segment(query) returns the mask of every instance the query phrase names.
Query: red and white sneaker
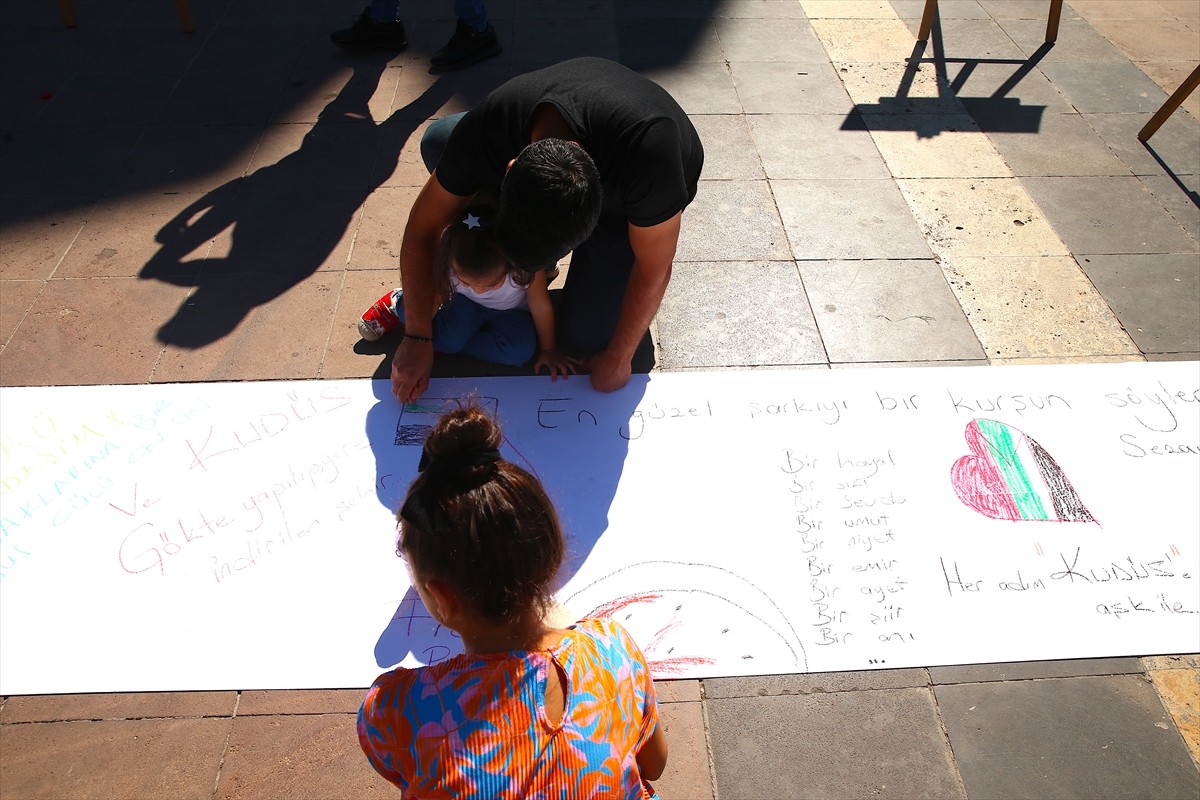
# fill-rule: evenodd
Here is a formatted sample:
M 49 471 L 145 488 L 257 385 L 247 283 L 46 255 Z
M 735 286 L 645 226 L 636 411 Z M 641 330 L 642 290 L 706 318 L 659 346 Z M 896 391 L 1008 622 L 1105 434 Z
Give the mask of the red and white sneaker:
M 402 323 L 396 313 L 396 309 L 399 305 L 402 292 L 399 288 L 387 293 L 373 304 L 361 317 L 358 327 L 361 338 L 366 341 L 376 341 L 386 334 L 400 327 Z

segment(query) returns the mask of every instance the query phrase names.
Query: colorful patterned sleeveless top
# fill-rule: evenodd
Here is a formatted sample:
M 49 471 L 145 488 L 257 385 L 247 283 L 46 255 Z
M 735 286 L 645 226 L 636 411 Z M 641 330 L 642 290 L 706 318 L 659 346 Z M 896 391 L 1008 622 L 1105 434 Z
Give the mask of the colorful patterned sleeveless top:
M 419 669 L 398 668 L 380 676 L 370 688 L 358 715 L 360 744 L 375 770 L 401 788 L 404 798 L 551 798 L 563 800 L 578 798 L 658 798 L 651 786 L 641 778 L 635 757 L 659 725 L 656 695 L 648 667 L 639 648 L 622 626 L 610 620 L 585 619 L 573 626 L 552 650 L 461 656 Z M 564 689 L 564 714 L 559 726 L 551 725 L 544 710 L 547 676 L 556 664 L 561 671 Z

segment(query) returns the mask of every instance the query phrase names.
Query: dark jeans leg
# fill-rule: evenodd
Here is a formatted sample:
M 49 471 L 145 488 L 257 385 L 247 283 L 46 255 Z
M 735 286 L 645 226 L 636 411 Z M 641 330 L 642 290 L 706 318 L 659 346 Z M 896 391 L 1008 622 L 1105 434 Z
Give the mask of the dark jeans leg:
M 557 324 L 559 346 L 564 352 L 580 357 L 589 357 L 603 350 L 611 340 L 619 317 L 634 258 L 628 235 L 628 221 L 624 218 L 602 217 L 592 235 L 574 251 L 559 305 Z
M 432 173 L 440 160 L 451 132 L 466 112 L 461 112 L 440 119 L 430 124 L 421 138 L 420 147 L 422 157 L 427 170 Z

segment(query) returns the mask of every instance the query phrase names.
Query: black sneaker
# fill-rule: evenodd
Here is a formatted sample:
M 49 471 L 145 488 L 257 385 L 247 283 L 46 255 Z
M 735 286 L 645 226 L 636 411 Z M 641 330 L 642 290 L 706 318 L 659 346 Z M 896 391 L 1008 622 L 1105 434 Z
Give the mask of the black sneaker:
M 403 50 L 407 44 L 405 29 L 402 21 L 388 22 L 379 22 L 370 18 L 369 10 L 364 10 L 352 27 L 333 32 L 330 37 L 331 41 L 338 46 L 352 50 Z
M 431 63 L 433 67 L 442 70 L 455 70 L 464 68 L 479 61 L 499 54 L 502 48 L 496 37 L 494 27 L 489 23 L 484 31 L 476 31 L 459 19 L 454 34 L 446 45 L 432 56 Z

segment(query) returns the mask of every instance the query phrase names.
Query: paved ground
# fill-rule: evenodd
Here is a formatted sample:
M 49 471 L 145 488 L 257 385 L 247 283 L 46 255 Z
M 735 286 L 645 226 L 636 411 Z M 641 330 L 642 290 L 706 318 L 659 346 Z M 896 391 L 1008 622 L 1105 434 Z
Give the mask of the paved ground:
M 921 0 L 490 0 L 505 54 L 460 74 L 430 76 L 426 59 L 452 31 L 449 0 L 406 1 L 411 47 L 403 56 L 346 58 L 325 36 L 357 15 L 362 0 L 190 0 L 197 32 L 182 35 L 169 0 L 75 0 L 78 28 L 64 29 L 50 0 L 0 1 L 0 199 L 0 383 L 11 385 L 365 377 L 385 374 L 390 348 L 360 344 L 353 325 L 362 307 L 394 284 L 402 223 L 423 176 L 415 144 L 429 119 L 468 107 L 509 76 L 577 54 L 616 57 L 663 82 L 695 118 L 709 153 L 700 194 L 686 215 L 674 279 L 653 330 L 655 370 L 1191 359 L 1200 351 L 1200 91 L 1143 147 L 1134 135 L 1200 59 L 1200 0 L 1068 0 L 1057 45 L 1041 48 L 1048 0 L 942 0 L 941 23 L 917 70 L 910 67 Z M 660 683 L 672 758 L 660 788 L 664 798 L 936 797 L 1195 798 L 1200 794 L 1200 656 L 1188 655 Z M 360 691 L 251 692 L 0 698 L 0 798 L 362 798 L 393 795 L 362 759 L 352 729 Z M 479 366 L 444 362 L 443 373 Z

